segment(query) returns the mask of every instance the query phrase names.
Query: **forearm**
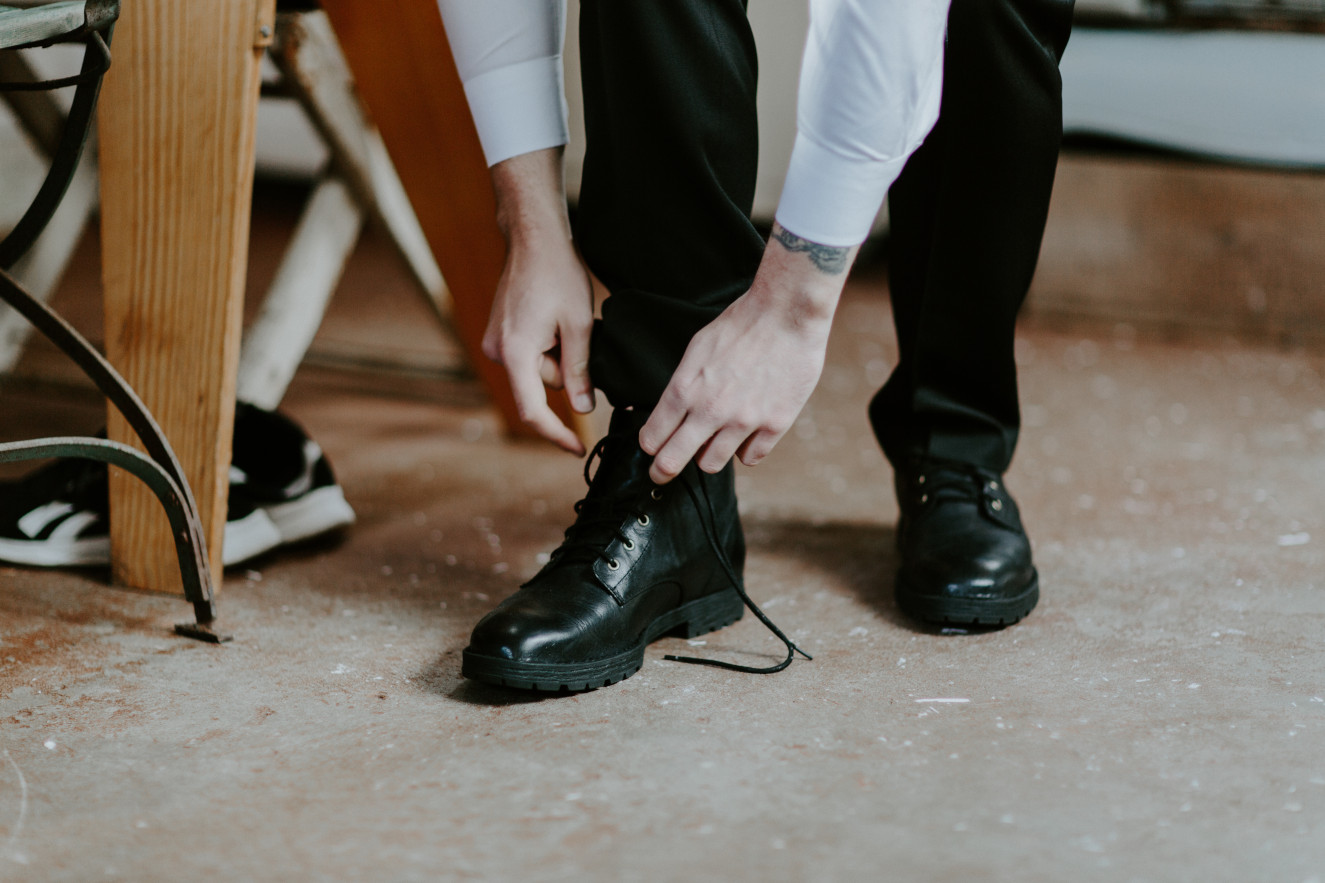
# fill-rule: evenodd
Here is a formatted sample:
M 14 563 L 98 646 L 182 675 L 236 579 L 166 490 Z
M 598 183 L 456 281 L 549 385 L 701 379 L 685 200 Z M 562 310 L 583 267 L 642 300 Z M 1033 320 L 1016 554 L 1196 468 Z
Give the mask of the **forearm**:
M 654 457 L 649 476 L 661 485 L 676 476 L 693 457 L 703 471 L 716 472 L 736 453 L 749 466 L 761 461 L 792 424 L 817 383 L 823 364 L 833 316 L 858 246 L 827 246 L 806 240 L 775 224 L 752 287 L 696 335 L 639 438 L 643 450 Z
M 789 325 L 819 330 L 826 335 L 844 287 L 848 272 L 859 250 L 859 246 L 826 246 L 803 238 L 775 223 L 752 287 L 747 296 L 763 310 L 771 310 L 784 317 Z
M 512 248 L 524 246 L 553 246 L 570 242 L 571 232 L 564 187 L 563 162 L 563 147 L 554 147 L 518 155 L 497 163 L 490 170 L 497 206 L 497 223 Z
M 509 245 L 483 344 L 485 355 L 507 366 L 520 415 L 530 426 L 568 451 L 584 453 L 579 439 L 548 407 L 542 385 L 565 389 L 574 409 L 585 413 L 594 407 L 593 389 L 588 376 L 588 352 L 592 315 L 592 294 L 589 278 L 574 249 L 563 187 L 562 150 L 558 147 L 521 154 L 494 165 L 490 170 L 497 204 L 497 222 Z

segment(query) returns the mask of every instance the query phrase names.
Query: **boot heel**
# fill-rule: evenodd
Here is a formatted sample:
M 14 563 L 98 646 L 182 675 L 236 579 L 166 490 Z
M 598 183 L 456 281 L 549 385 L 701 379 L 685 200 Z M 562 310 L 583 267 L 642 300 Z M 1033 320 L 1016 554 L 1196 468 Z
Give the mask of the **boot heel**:
M 672 634 L 685 638 L 692 638 L 718 630 L 739 620 L 744 614 L 745 606 L 739 595 L 732 588 L 698 599 L 686 605 L 687 619 L 673 630 Z

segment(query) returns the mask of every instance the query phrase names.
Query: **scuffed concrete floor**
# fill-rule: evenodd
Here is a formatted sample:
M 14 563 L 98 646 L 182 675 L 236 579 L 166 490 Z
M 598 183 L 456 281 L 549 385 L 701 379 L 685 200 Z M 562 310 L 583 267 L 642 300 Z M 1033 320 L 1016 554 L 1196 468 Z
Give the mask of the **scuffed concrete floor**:
M 824 380 L 801 421 L 766 464 L 739 477 L 751 553 L 747 582 L 766 610 L 816 657 L 775 676 L 742 675 L 663 661 L 666 651 L 761 661 L 780 646 L 751 617 L 693 647 L 676 638 L 656 643 L 636 677 L 595 693 L 545 698 L 468 683 L 459 677 L 460 653 L 474 620 L 528 575 L 557 540 L 583 487 L 577 461 L 548 447 L 502 442 L 495 419 L 467 386 L 415 384 L 393 397 L 339 371 L 305 369 L 286 404 L 328 451 L 361 521 L 346 537 L 272 555 L 229 573 L 219 600 L 233 644 L 207 647 L 170 634 L 188 610 L 181 601 L 106 587 L 101 573 L 0 569 L 0 880 L 684 880 L 1325 881 L 1325 357 L 1259 350 L 1213 340 L 1164 343 L 1119 330 L 1026 330 L 1019 347 L 1027 428 L 1010 478 L 1036 545 L 1044 600 L 1027 622 L 1004 631 L 949 635 L 905 621 L 891 601 L 894 505 L 889 472 L 868 433 L 863 405 L 894 359 L 885 293 L 876 275 L 856 282 L 842 308 Z M 37 394 L 6 396 L 6 425 L 46 430 L 96 414 L 90 399 L 62 409 Z

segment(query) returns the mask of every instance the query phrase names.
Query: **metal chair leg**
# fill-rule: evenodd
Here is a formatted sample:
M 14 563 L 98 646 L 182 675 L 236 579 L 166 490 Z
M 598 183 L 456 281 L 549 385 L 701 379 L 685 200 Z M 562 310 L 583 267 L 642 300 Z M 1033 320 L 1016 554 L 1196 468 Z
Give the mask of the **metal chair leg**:
M 69 80 L 46 83 L 3 84 L 8 89 L 50 88 L 75 82 L 78 86 L 46 179 L 21 221 L 0 243 L 0 297 L 77 363 L 125 418 L 148 452 L 147 456 L 125 445 L 95 438 L 63 437 L 0 444 L 0 462 L 57 457 L 82 457 L 121 467 L 147 484 L 164 507 L 172 529 L 186 598 L 194 606 L 195 622 L 175 626 L 179 634 L 211 642 L 230 640 L 213 628 L 216 617 L 213 588 L 196 504 L 174 452 L 140 399 L 113 368 L 74 328 L 23 288 L 7 271 L 28 251 L 52 217 L 77 169 L 96 105 L 102 77 L 109 64 L 109 33 L 118 11 L 118 0 L 90 0 L 81 8 L 82 22 L 72 15 L 71 38 L 86 42 L 87 50 L 80 75 Z M 79 3 L 50 4 L 31 17 L 19 19 L 17 10 L 0 7 L 18 34 L 38 34 L 42 44 L 59 41 L 50 24 Z M 17 37 L 0 45 L 7 47 L 22 45 Z

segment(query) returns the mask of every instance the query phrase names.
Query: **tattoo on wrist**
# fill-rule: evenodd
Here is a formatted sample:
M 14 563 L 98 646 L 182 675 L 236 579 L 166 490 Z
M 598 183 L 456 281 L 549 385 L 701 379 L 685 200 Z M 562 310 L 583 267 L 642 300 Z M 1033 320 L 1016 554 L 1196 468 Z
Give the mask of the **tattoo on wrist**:
M 779 225 L 774 225 L 772 236 L 787 250 L 794 253 L 805 253 L 814 264 L 818 270 L 828 275 L 836 275 L 845 271 L 850 247 L 835 247 L 819 244 L 795 235 Z

